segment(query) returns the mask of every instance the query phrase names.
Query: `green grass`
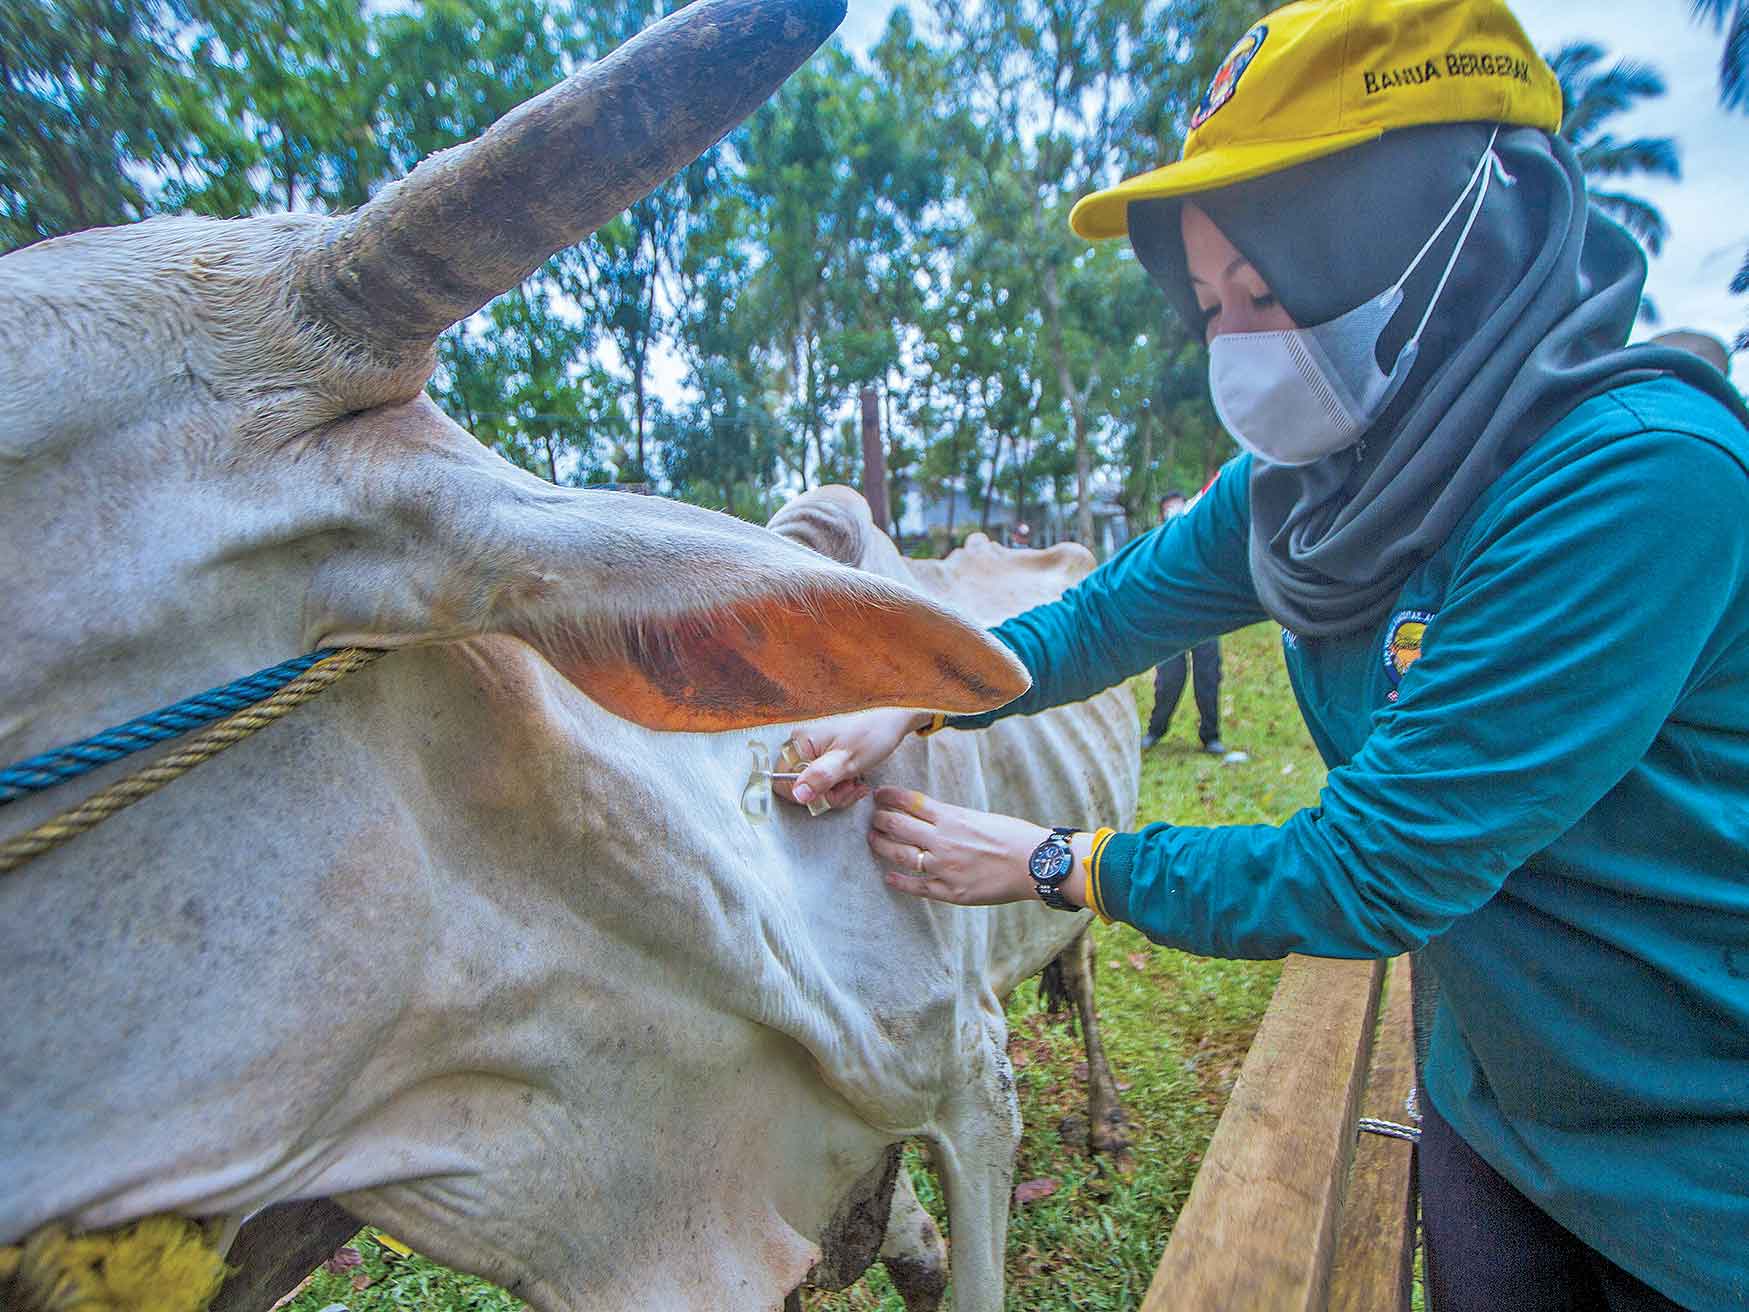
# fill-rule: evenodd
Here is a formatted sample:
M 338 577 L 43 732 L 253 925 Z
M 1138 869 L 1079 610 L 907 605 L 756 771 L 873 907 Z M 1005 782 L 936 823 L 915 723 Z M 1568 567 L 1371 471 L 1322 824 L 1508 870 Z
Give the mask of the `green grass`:
M 1108 1170 L 1058 1129 L 1066 1117 L 1085 1113 L 1084 1057 L 1072 1021 L 1042 1012 L 1030 983 L 1009 1002 L 1010 1041 L 1025 1128 L 1014 1179 L 1054 1178 L 1057 1191 L 1011 1213 L 1007 1250 L 1008 1308 L 1029 1311 L 1131 1309 L 1138 1307 L 1279 974 L 1277 963 L 1218 962 L 1155 948 L 1128 927 L 1109 926 L 1098 931 L 1099 1005 L 1108 1053 L 1131 1120 L 1136 1168 L 1127 1176 Z M 1293 704 L 1273 625 L 1259 625 L 1223 640 L 1222 735 L 1228 746 L 1251 754 L 1248 763 L 1227 765 L 1198 751 L 1195 710 L 1188 687 L 1167 738 L 1144 758 L 1138 820 L 1199 824 L 1273 822 L 1314 801 L 1325 774 Z M 452 1312 L 510 1312 L 522 1305 L 492 1286 L 416 1258 L 400 1260 L 366 1236 L 356 1242 L 363 1263 L 340 1273 L 320 1272 L 289 1309 L 314 1312 L 336 1301 L 357 1312 L 418 1308 Z M 843 1293 L 807 1295 L 810 1312 L 901 1312 L 902 1305 L 879 1267 Z M 945 1210 L 931 1174 L 914 1146 L 908 1153 L 919 1196 L 945 1229 Z M 1146 717 L 1153 696 L 1150 677 L 1134 680 L 1139 712 Z M 372 1282 L 360 1291 L 352 1287 L 358 1275 Z

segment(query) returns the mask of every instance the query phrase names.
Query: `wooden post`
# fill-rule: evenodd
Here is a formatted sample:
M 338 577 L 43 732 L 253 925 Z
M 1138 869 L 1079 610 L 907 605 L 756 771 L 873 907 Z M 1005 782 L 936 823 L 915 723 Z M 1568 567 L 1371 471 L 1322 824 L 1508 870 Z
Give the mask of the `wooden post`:
M 1326 1306 L 1343 1190 L 1353 1154 L 1356 1118 L 1371 1053 L 1384 963 L 1290 957 L 1141 1308 L 1143 1312 L 1312 1312 Z
M 870 508 L 875 527 L 886 532 L 889 517 L 885 458 L 880 427 L 877 394 L 874 388 L 865 386 L 861 391 L 861 429 L 863 460 L 863 491 Z
M 1328 1306 L 1330 1312 L 1406 1312 L 1410 1309 L 1417 1206 L 1412 1144 L 1400 1139 L 1363 1133 L 1357 1141 L 1344 1205 Z M 1415 1080 L 1409 956 L 1393 959 L 1362 1108 L 1363 1114 L 1398 1123 L 1407 1122 L 1406 1097 Z

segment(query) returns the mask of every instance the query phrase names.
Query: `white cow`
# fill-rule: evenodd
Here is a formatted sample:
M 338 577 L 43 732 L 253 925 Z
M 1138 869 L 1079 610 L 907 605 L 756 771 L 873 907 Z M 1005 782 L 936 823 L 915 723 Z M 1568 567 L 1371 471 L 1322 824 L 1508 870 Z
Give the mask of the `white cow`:
M 949 1187 L 962 1306 L 996 1305 L 1012 1154 L 1018 1123 L 1006 1066 L 1002 998 L 1061 952 L 1074 982 L 1091 1068 L 1090 1140 L 1095 1151 L 1122 1151 L 1122 1112 L 1100 1049 L 1091 999 L 1091 947 L 1087 914 L 1063 915 L 1033 903 L 963 911 L 887 893 L 863 844 L 871 803 L 815 821 L 784 807 L 771 830 L 738 822 L 721 805 L 751 763 L 740 738 L 681 740 L 643 734 L 644 743 L 596 766 L 603 774 L 628 771 L 626 762 L 681 752 L 695 778 L 717 771 L 702 825 L 688 826 L 699 799 L 678 785 L 667 800 L 668 860 L 675 836 L 710 880 L 759 881 L 761 871 L 780 877 L 803 911 L 800 933 L 813 942 L 829 980 L 867 1011 L 849 1023 L 903 1036 L 907 1071 L 871 1120 L 893 1147 L 860 1179 L 829 1169 L 832 1214 L 811 1234 L 822 1251 L 809 1280 L 821 1288 L 840 1289 L 859 1277 L 879 1252 L 912 1312 L 936 1306 L 945 1280 L 942 1241 L 898 1166 L 896 1139 L 918 1135 L 932 1140 Z M 1128 824 L 1134 815 L 1139 769 L 1136 713 L 1128 691 L 1118 687 L 1078 705 L 1002 722 L 988 730 L 909 740 L 881 771 L 880 780 L 921 786 L 945 801 L 1079 825 Z M 1045 551 L 1010 551 L 979 535 L 945 561 L 903 561 L 889 538 L 875 530 L 863 497 L 843 487 L 825 487 L 792 501 L 771 520 L 772 530 L 841 562 L 895 581 L 908 581 L 988 625 L 1055 597 L 1093 568 L 1092 555 L 1071 543 Z M 270 1258 L 302 1237 L 304 1268 L 358 1224 L 353 1214 L 297 1213 L 304 1234 L 277 1233 L 266 1246 Z M 288 1259 L 223 1306 L 258 1307 L 261 1292 L 279 1292 L 298 1259 Z M 725 863 L 711 836 L 757 847 L 757 861 Z M 750 736 L 771 760 L 788 733 L 780 727 Z M 763 1101 L 773 1092 L 750 1078 Z M 683 753 L 704 752 L 709 766 Z
M 1134 818 L 1139 782 L 1139 730 L 1134 700 L 1120 685 L 1076 705 L 1008 719 L 973 733 L 949 732 L 903 743 L 874 781 L 915 785 L 944 801 L 1055 824 L 1128 827 Z M 925 592 L 990 625 L 1057 597 L 1095 567 L 1091 553 L 1071 542 L 1045 550 L 1007 550 L 978 533 L 944 561 L 902 559 L 890 538 L 875 529 L 864 498 L 845 487 L 825 487 L 791 502 L 773 518 L 769 527 L 834 559 L 892 579 L 912 581 Z M 968 959 L 968 976 L 986 1009 L 998 1010 L 1009 992 L 1056 958 L 1078 1012 L 1089 1065 L 1089 1149 L 1128 1164 L 1127 1125 L 1102 1047 L 1093 1000 L 1094 957 L 1089 914 L 1065 915 L 1031 902 L 961 913 L 969 951 L 988 954 Z M 900 1174 L 882 1256 L 909 1309 L 931 1308 L 941 1242 Z M 859 875 L 867 860 L 853 849 L 873 803 L 858 806 L 856 833 L 811 857 L 811 863 Z M 828 1288 L 842 1287 L 863 1270 L 855 1260 L 838 1256 L 814 1282 Z
M 912 1312 L 935 1307 L 945 1280 L 941 1239 L 898 1166 L 897 1140 L 918 1135 L 932 1140 L 948 1184 L 961 1306 L 997 1306 L 1016 1113 L 1004 1052 L 1003 998 L 1061 952 L 1075 985 L 1091 1073 L 1090 1142 L 1095 1151 L 1122 1151 L 1122 1113 L 1100 1049 L 1091 999 L 1090 917 L 1053 912 L 1033 903 L 965 911 L 887 893 L 863 842 L 872 803 L 816 820 L 782 807 L 769 827 L 738 820 L 725 805 L 752 765 L 744 743 L 756 740 L 771 760 L 788 734 L 783 726 L 748 736 L 679 739 L 641 733 L 597 713 L 585 736 L 609 732 L 640 741 L 601 755 L 594 768 L 665 810 L 664 863 L 684 851 L 713 886 L 777 880 L 802 913 L 797 933 L 819 954 L 808 969 L 825 973 L 797 997 L 779 982 L 760 1014 L 789 1005 L 806 1015 L 809 991 L 838 990 L 863 1011 L 835 1021 L 865 1030 L 834 1039 L 836 1051 L 902 1034 L 904 1068 L 865 1119 L 894 1150 L 826 1166 L 831 1215 L 809 1233 L 822 1251 L 809 1281 L 829 1290 L 849 1285 L 879 1253 Z M 910 740 L 881 771 L 879 780 L 917 786 L 946 801 L 1085 826 L 1131 822 L 1139 775 L 1137 716 L 1129 693 L 1120 686 L 1076 706 L 1003 721 L 989 730 Z M 1010 551 L 978 536 L 945 561 L 905 561 L 873 523 L 861 495 L 828 486 L 791 501 L 770 523 L 773 531 L 863 571 L 916 586 L 989 625 L 1057 595 L 1093 568 L 1092 555 L 1071 543 L 1045 551 Z M 370 1215 L 354 1198 L 351 1214 L 318 1209 L 286 1217 L 250 1261 L 275 1260 L 301 1238 L 308 1243 L 222 1302 L 223 1307 L 255 1308 Z M 752 1073 L 729 1097 L 754 1096 L 767 1105 L 777 1092 Z M 877 1088 L 863 1069 L 843 1076 L 860 1106 Z M 634 763 L 659 757 L 675 762 L 670 787 Z M 702 798 L 677 780 L 715 777 Z M 759 855 L 751 861 L 730 856 L 749 847 Z M 830 1078 L 836 1059 L 818 1053 Z
M 544 1309 L 772 1307 L 813 1267 L 858 1181 L 911 1134 L 938 1144 L 953 1220 L 958 1307 L 997 1309 L 1014 1122 L 998 997 L 1074 929 L 896 898 L 874 877 L 853 814 L 749 824 L 738 803 L 748 769 L 746 736 L 721 731 L 887 703 L 979 710 L 1018 694 L 1025 675 L 999 646 L 937 602 L 727 518 L 645 498 L 559 490 L 508 467 L 423 398 L 436 334 L 621 208 L 743 116 L 837 23 L 838 0 L 702 0 L 344 219 L 166 220 L 46 242 L 0 259 L 0 538 L 13 603 L 0 675 L 0 760 L 16 760 L 285 656 L 327 643 L 405 648 L 217 760 L 0 882 L 0 978 L 10 1015 L 0 1034 L 0 1245 L 54 1223 L 95 1230 L 164 1210 L 236 1221 L 285 1200 L 331 1198 L 442 1261 L 492 1277 Z M 976 751 L 946 736 L 893 771 L 946 796 L 976 797 Z M 127 762 L 0 812 L 1 834 L 18 832 L 127 770 Z

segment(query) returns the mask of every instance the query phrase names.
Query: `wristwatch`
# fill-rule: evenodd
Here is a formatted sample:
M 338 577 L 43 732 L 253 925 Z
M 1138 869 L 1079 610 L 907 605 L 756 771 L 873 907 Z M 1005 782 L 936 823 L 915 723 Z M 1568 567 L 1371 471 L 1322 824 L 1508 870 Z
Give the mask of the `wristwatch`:
M 1060 890 L 1073 868 L 1074 859 L 1070 841 L 1077 829 L 1065 827 L 1053 827 L 1050 835 L 1035 848 L 1028 860 L 1028 872 L 1033 881 L 1037 895 L 1046 906 L 1058 911 L 1073 912 L 1080 910 L 1064 898 Z

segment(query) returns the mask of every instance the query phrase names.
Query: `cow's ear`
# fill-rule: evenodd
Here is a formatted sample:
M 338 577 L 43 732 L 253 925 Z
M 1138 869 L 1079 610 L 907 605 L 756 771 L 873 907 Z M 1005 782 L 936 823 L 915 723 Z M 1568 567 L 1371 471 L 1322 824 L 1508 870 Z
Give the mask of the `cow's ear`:
M 1027 690 L 1030 678 L 1011 652 L 980 628 L 902 586 L 840 567 L 749 556 L 733 572 L 737 599 L 632 623 L 619 634 L 579 640 L 556 629 L 525 636 L 580 689 L 609 710 L 644 725 L 666 730 L 711 731 L 801 720 L 878 706 L 908 706 L 969 713 L 998 707 Z
M 335 555 L 320 573 L 311 598 L 311 639 L 325 645 L 402 646 L 501 632 L 525 640 L 587 695 L 623 717 L 660 730 L 710 731 L 795 721 L 882 705 L 974 713 L 1002 705 L 1027 690 L 1030 678 L 1012 653 L 970 620 L 900 583 L 836 563 L 761 527 L 715 512 L 653 496 L 555 487 L 492 456 L 422 399 L 351 420 L 324 449 L 344 461 L 370 451 L 372 478 L 353 480 L 352 547 Z

